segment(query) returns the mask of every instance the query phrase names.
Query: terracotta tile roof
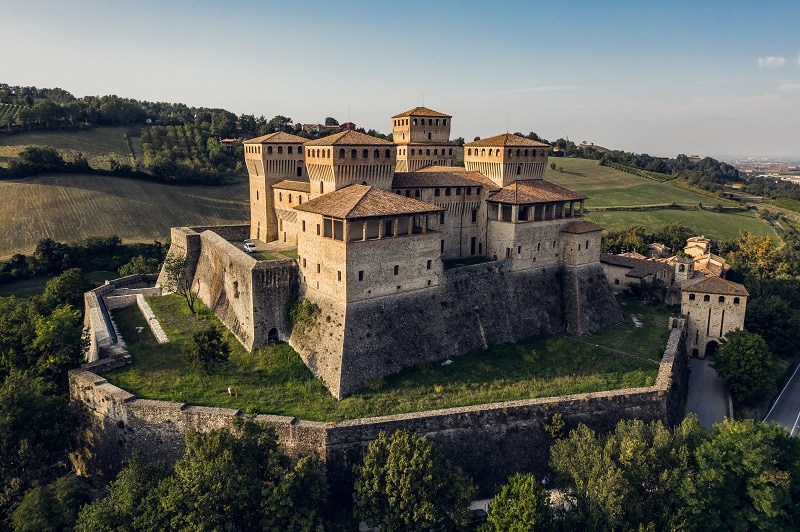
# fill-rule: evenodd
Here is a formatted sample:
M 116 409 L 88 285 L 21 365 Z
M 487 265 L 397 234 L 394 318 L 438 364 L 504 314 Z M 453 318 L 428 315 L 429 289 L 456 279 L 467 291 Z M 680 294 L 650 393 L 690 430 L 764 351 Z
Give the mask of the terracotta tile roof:
M 272 185 L 272 188 L 276 189 L 289 190 L 310 193 L 310 182 L 305 182 L 289 180 L 284 180 Z
M 302 144 L 307 142 L 308 139 L 284 132 L 275 132 L 262 136 L 246 140 L 242 143 L 247 144 L 264 144 L 266 143 L 273 144 L 282 143 L 280 144 L 293 143 L 298 143 Z
M 305 211 L 341 219 L 353 219 L 431 213 L 443 210 L 443 208 L 435 205 L 392 193 L 368 185 L 353 184 L 316 198 L 294 208 L 298 211 Z
M 395 173 L 392 185 L 393 188 L 421 188 L 471 186 L 483 186 L 490 190 L 499 190 L 499 186 L 479 172 L 469 171 L 462 167 L 430 166 L 414 172 L 403 172 Z
M 541 147 L 551 148 L 549 144 L 537 141 L 535 141 L 513 134 L 507 133 L 467 143 L 463 146 L 468 147 L 489 147 L 504 146 Z
M 630 268 L 630 271 L 626 273 L 626 277 L 642 279 L 650 275 L 656 275 L 661 272 L 672 272 L 672 268 L 662 262 L 610 254 L 600 253 L 600 262 L 616 266 Z
M 749 294 L 743 285 L 717 277 L 706 277 L 695 283 L 682 287 L 682 291 L 691 292 L 726 295 L 747 296 Z
M 415 108 L 393 116 L 390 118 L 398 118 L 412 116 L 441 117 L 451 118 L 453 115 L 448 115 L 425 107 L 415 107 Z
M 503 203 L 518 204 L 530 204 L 551 202 L 584 200 L 588 198 L 583 195 L 572 191 L 541 179 L 534 180 L 520 180 L 508 185 L 487 199 L 487 201 Z
M 562 228 L 562 232 L 566 233 L 577 234 L 589 233 L 591 232 L 602 231 L 602 227 L 593 223 L 583 220 L 576 220 L 569 223 Z
M 326 146 L 339 145 L 348 146 L 352 145 L 357 146 L 368 145 L 393 146 L 393 143 L 352 130 L 348 130 L 343 132 L 313 140 L 307 142 L 306 146 Z

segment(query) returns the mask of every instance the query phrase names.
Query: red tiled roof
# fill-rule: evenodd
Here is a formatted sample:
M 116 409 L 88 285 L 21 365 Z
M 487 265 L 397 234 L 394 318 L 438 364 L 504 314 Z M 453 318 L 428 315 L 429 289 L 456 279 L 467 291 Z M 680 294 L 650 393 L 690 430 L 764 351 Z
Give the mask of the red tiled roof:
M 496 190 L 500 188 L 492 181 L 479 172 L 469 171 L 462 167 L 431 166 L 412 172 L 395 172 L 392 187 L 395 188 L 414 188 L 453 187 L 485 186 L 489 190 Z
M 682 287 L 682 291 L 713 294 L 730 295 L 745 296 L 749 295 L 744 285 L 723 279 L 719 277 L 706 277 L 698 282 Z
M 274 132 L 269 134 L 246 140 L 242 143 L 247 144 L 263 144 L 268 143 L 273 144 L 282 143 L 280 144 L 293 143 L 297 143 L 302 144 L 307 142 L 307 139 L 291 134 L 283 132 Z
M 488 198 L 487 201 L 494 202 L 516 204 L 528 204 L 543 203 L 563 201 L 574 201 L 587 199 L 586 196 L 540 179 L 533 180 L 520 180 L 510 184 Z
M 535 141 L 513 134 L 507 133 L 467 143 L 463 146 L 470 147 L 523 146 L 524 147 L 545 147 L 550 148 L 549 144 L 537 141 Z
M 352 130 L 348 130 L 343 132 L 313 140 L 307 142 L 306 146 L 314 146 L 353 145 L 357 146 L 368 145 L 393 146 L 393 143 Z
M 276 189 L 289 190 L 310 193 L 310 182 L 305 182 L 289 180 L 284 180 L 272 185 L 272 188 Z
M 603 253 L 600 253 L 600 262 L 616 266 L 630 268 L 630 271 L 626 273 L 626 277 L 639 278 L 643 278 L 649 275 L 656 274 L 660 272 L 670 272 L 673 268 L 662 262 Z
M 415 108 L 393 116 L 390 118 L 398 118 L 412 116 L 441 117 L 451 118 L 452 116 L 424 107 L 415 107 Z
M 441 211 L 442 207 L 385 191 L 368 185 L 353 184 L 316 198 L 295 207 L 295 210 L 314 213 L 341 219 L 355 219 L 377 217 L 431 213 Z

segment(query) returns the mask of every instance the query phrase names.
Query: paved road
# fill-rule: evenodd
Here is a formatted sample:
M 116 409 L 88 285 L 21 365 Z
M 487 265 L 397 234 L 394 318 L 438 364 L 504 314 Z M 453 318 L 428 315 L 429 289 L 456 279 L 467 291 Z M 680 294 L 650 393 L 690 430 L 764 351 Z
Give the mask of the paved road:
M 729 395 L 727 390 L 711 365 L 711 358 L 704 359 L 690 358 L 689 363 L 690 373 L 686 409 L 687 413 L 694 412 L 704 427 L 709 431 L 714 424 L 722 421 L 727 416 L 731 416 L 729 409 Z
M 764 421 L 773 421 L 779 424 L 788 430 L 792 436 L 800 435 L 800 373 L 797 368 L 780 394 L 766 417 Z

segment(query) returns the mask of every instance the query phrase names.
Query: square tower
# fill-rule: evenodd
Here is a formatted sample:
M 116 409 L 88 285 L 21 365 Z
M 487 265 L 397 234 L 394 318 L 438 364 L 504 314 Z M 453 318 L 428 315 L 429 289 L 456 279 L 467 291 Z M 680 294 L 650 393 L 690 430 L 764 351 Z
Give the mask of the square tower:
M 500 187 L 504 187 L 518 180 L 542 179 L 546 168 L 550 148 L 549 144 L 531 140 L 520 136 L 507 133 L 465 144 L 464 149 L 464 160 L 467 170 L 480 172 L 492 180 Z
M 418 107 L 392 117 L 392 126 L 393 142 L 398 146 L 397 157 L 397 172 L 412 172 L 427 166 L 453 166 L 456 158 L 456 152 L 454 146 L 449 143 L 451 120 L 452 116 L 424 107 Z

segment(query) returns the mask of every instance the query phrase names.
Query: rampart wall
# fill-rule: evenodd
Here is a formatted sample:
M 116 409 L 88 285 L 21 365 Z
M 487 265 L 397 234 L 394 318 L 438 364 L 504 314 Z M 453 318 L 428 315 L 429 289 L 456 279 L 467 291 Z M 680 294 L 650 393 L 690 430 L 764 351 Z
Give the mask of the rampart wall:
M 275 429 L 283 450 L 294 455 L 314 453 L 322 459 L 334 496 L 347 497 L 352 486 L 352 465 L 360 461 L 364 449 L 382 431 L 405 429 L 426 436 L 441 446 L 447 456 L 476 480 L 483 495 L 489 495 L 515 471 L 530 472 L 538 476 L 548 473 L 549 448 L 553 440 L 544 428 L 556 413 L 562 415 L 568 431 L 583 423 L 599 431 L 610 431 L 620 419 L 660 420 L 672 426 L 682 418 L 686 381 L 686 359 L 682 354 L 685 329 L 672 329 L 655 384 L 649 387 L 517 401 L 337 422 L 312 422 L 284 416 L 257 416 L 257 420 Z M 104 481 L 110 480 L 127 462 L 132 452 L 139 450 L 146 459 L 174 462 L 184 451 L 183 436 L 189 428 L 202 432 L 230 426 L 234 418 L 244 415 L 241 411 L 141 399 L 112 385 L 92 371 L 90 366 L 69 373 L 70 397 L 82 417 L 81 443 L 71 459 L 77 471 Z

